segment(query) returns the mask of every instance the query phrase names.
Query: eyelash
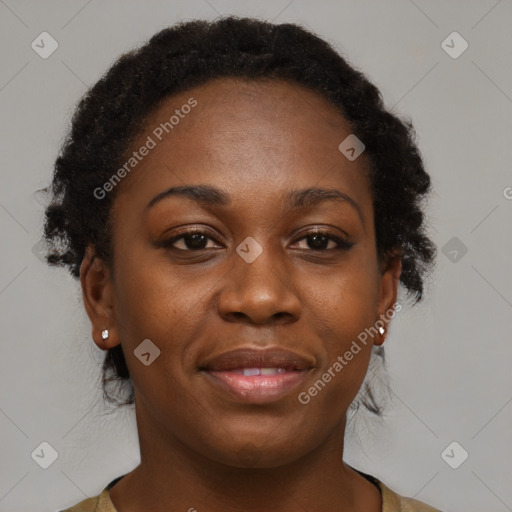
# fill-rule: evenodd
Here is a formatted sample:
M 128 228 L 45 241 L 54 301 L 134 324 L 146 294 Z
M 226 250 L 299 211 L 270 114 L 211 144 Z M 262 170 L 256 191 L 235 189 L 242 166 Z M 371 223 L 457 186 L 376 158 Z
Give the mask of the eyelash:
M 309 232 L 295 241 L 298 242 L 304 240 L 309 236 L 318 235 L 324 235 L 329 241 L 332 240 L 337 244 L 337 247 L 329 249 L 309 249 L 309 251 L 315 252 L 348 251 L 354 244 L 334 235 L 327 231 L 318 229 Z M 183 232 L 169 239 L 164 241 L 159 245 L 166 248 L 184 252 L 197 252 L 208 250 L 208 248 L 196 249 L 179 249 L 173 246 L 174 243 L 188 236 L 196 234 L 200 234 L 204 235 L 209 239 L 218 243 L 216 239 L 208 234 L 206 231 L 198 229 L 192 229 Z

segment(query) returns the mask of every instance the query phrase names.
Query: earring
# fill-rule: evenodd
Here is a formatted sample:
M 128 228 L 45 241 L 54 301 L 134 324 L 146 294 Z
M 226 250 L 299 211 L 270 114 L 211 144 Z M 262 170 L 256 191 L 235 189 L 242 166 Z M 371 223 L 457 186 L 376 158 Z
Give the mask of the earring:
M 103 340 L 107 340 L 109 336 L 109 332 L 108 329 L 106 329 L 102 331 L 101 335 Z
M 380 334 L 383 335 L 385 332 L 385 330 L 381 325 L 378 329 Z

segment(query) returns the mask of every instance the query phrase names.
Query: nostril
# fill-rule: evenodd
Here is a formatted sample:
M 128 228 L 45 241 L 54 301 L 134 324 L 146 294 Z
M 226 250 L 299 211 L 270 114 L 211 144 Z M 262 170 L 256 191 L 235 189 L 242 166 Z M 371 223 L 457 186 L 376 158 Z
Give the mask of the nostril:
M 289 323 L 294 322 L 296 317 L 293 314 L 286 311 L 281 311 L 283 312 L 279 312 L 272 315 L 270 323 L 271 323 L 279 325 L 285 325 Z
M 235 320 L 237 321 L 241 320 L 250 321 L 250 318 L 245 313 L 237 311 L 234 311 L 227 314 L 227 315 L 231 320 Z

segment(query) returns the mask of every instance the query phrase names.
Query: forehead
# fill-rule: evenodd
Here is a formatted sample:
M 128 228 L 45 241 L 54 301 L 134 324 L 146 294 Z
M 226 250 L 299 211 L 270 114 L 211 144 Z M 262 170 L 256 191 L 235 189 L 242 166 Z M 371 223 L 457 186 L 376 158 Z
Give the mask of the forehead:
M 267 198 L 270 191 L 277 193 L 283 188 L 301 188 L 314 184 L 352 189 L 354 195 L 363 195 L 369 191 L 367 176 L 368 168 L 364 155 L 351 163 L 338 149 L 339 144 L 351 133 L 349 124 L 334 106 L 317 93 L 296 84 L 274 80 L 253 80 L 234 78 L 219 78 L 167 98 L 147 116 L 140 134 L 127 153 L 127 157 L 150 139 L 154 142 L 154 146 L 120 187 L 125 192 L 158 192 L 166 186 L 194 183 L 208 183 L 227 189 L 242 186 L 245 191 L 265 188 Z

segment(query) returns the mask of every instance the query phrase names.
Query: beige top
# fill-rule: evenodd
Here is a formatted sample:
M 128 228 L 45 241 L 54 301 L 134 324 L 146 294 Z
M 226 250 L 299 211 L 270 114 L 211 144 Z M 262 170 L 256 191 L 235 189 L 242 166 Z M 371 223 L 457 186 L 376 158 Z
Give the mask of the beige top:
M 402 497 L 398 495 L 377 479 L 371 477 L 378 487 L 381 493 L 383 505 L 382 512 L 442 512 L 415 499 Z M 119 479 L 115 479 L 97 496 L 86 499 L 72 507 L 60 512 L 118 512 L 114 506 L 110 498 L 109 489 Z

